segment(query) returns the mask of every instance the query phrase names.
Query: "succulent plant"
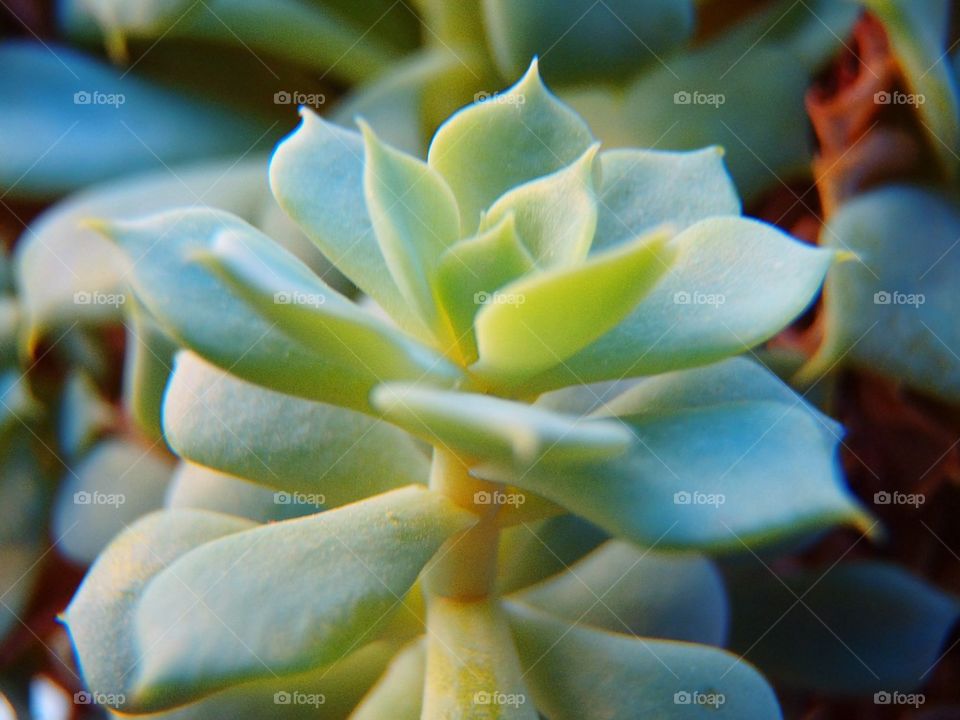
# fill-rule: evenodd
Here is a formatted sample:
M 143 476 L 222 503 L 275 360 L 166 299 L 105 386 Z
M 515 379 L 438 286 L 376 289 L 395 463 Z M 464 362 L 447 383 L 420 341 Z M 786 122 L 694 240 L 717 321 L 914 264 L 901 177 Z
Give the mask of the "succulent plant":
M 639 709 L 684 717 L 708 710 L 725 717 L 780 717 L 773 691 L 752 667 L 718 648 L 718 575 L 709 561 L 690 552 L 767 547 L 846 521 L 867 528 L 868 517 L 846 491 L 834 456 L 840 429 L 756 362 L 732 357 L 769 338 L 810 304 L 836 254 L 799 243 L 767 224 L 744 218 L 719 152 L 600 151 L 586 124 L 544 88 L 535 64 L 513 89 L 456 113 L 437 131 L 426 163 L 387 146 L 361 121 L 361 133 L 331 125 L 305 109 L 302 125 L 278 147 L 269 169 L 274 196 L 330 261 L 370 299 L 355 304 L 264 234 L 227 212 L 195 207 L 98 226 L 124 249 L 136 303 L 182 348 L 164 400 L 164 437 L 200 478 L 215 471 L 271 487 L 277 502 L 310 508 L 303 517 L 262 524 L 235 514 L 181 507 L 146 516 L 126 530 L 100 555 L 64 616 L 95 700 L 133 714 L 172 710 L 175 717 L 208 717 L 238 708 L 307 714 L 322 702 L 330 716 L 386 717 L 635 717 Z M 640 566 L 646 579 L 671 578 L 706 598 L 700 614 L 676 597 L 655 604 L 652 587 L 603 599 L 535 584 L 594 549 L 584 562 L 612 582 Z M 526 536 L 569 535 L 565 560 L 529 549 Z M 629 625 L 622 618 L 644 603 L 658 608 Z

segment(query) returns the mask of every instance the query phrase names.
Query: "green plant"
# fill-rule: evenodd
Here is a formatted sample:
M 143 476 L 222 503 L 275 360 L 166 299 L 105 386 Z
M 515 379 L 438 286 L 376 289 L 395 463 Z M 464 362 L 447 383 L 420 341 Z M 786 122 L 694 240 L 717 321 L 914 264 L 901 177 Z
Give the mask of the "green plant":
M 333 717 L 501 717 L 632 717 L 644 712 L 673 716 L 780 717 L 773 691 L 753 668 L 719 649 L 634 634 L 719 643 L 722 589 L 709 561 L 683 553 L 765 547 L 847 521 L 865 528 L 869 519 L 846 492 L 834 456 L 840 430 L 757 363 L 732 357 L 770 337 L 811 303 L 836 253 L 800 244 L 769 225 L 744 218 L 717 148 L 687 153 L 621 150 L 600 153 L 585 123 L 544 88 L 534 66 L 512 90 L 455 114 L 435 135 L 426 164 L 384 145 L 365 124 L 360 136 L 305 112 L 302 126 L 276 150 L 269 174 L 276 199 L 338 268 L 397 325 L 339 295 L 301 262 L 244 221 L 225 212 L 193 208 L 98 226 L 125 249 L 133 291 L 145 311 L 182 348 L 165 397 L 164 436 L 184 459 L 274 488 L 281 503 L 307 496 L 324 511 L 272 524 L 197 509 L 172 509 L 140 519 L 102 553 L 64 616 L 95 699 L 133 714 L 182 707 L 175 717 L 204 717 L 254 707 L 308 714 L 295 698 L 311 698 Z M 657 586 L 586 600 L 578 593 L 521 591 L 556 571 L 555 561 L 523 563 L 524 533 L 565 532 L 572 538 L 567 564 L 614 537 L 586 559 L 612 582 L 642 565 L 646 579 L 687 583 L 686 590 L 630 627 L 621 619 Z

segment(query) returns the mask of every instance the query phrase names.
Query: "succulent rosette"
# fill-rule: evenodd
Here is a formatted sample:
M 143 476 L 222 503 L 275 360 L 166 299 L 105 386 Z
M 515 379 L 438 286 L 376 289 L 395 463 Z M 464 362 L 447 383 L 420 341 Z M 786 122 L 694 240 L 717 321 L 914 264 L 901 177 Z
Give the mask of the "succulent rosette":
M 867 527 L 868 517 L 846 490 L 835 455 L 843 431 L 748 355 L 812 303 L 837 253 L 798 242 L 768 224 L 745 218 L 718 148 L 689 152 L 624 149 L 603 151 L 582 119 L 545 89 L 534 65 L 514 87 L 461 110 L 438 129 L 425 162 L 388 146 L 361 120 L 359 132 L 332 124 L 305 109 L 301 126 L 276 149 L 269 177 L 277 202 L 363 296 L 353 301 L 260 231 L 227 212 L 195 207 L 100 227 L 123 248 L 136 303 L 181 350 L 164 399 L 163 430 L 195 492 L 210 488 L 205 506 L 173 506 L 135 522 L 101 554 L 65 615 L 91 693 L 124 713 L 167 712 L 170 717 L 309 716 L 369 718 L 490 718 L 781 717 L 772 689 L 752 666 L 720 648 L 728 633 L 725 590 L 709 553 L 731 553 L 799 540 L 842 522 Z

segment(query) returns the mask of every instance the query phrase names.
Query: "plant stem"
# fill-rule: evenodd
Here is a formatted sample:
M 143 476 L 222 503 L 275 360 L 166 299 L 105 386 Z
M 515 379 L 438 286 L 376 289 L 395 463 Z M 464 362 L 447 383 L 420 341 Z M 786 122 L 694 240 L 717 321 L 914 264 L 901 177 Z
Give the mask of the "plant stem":
M 466 463 L 454 454 L 442 449 L 435 449 L 431 472 L 430 489 L 445 495 L 458 505 L 479 514 L 480 518 L 476 525 L 462 534 L 451 539 L 439 552 L 425 573 L 424 584 L 429 594 L 460 600 L 475 600 L 488 597 L 492 594 L 496 577 L 499 530 L 496 524 L 496 506 L 478 505 L 475 501 L 476 492 L 492 492 L 498 485 L 470 477 Z

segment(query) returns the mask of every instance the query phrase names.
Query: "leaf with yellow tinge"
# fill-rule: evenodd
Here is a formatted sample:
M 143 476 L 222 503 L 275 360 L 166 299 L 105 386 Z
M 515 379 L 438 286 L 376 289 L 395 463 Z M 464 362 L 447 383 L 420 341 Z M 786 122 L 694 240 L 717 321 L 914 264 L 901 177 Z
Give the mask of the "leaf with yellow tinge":
M 392 720 L 421 720 L 426 656 L 425 640 L 421 637 L 402 649 L 392 660 L 383 675 L 371 689 L 349 717 L 349 720 L 381 720 L 388 717 Z
M 667 230 L 660 230 L 592 257 L 583 264 L 567 268 L 560 268 L 523 278 L 504 288 L 477 314 L 476 325 L 479 361 L 473 368 L 478 375 L 498 381 L 502 379 L 514 381 L 533 375 L 559 364 L 603 335 L 631 313 L 670 268 L 676 253 L 668 244 L 672 236 Z
M 509 90 L 466 108 L 453 116 L 437 130 L 429 150 L 428 163 L 444 177 L 457 199 L 460 209 L 461 235 L 470 235 L 476 230 L 483 212 L 511 188 L 566 167 L 584 153 L 594 141 L 587 125 L 570 109 L 554 97 L 543 84 L 535 60 L 522 79 Z
M 426 682 L 422 720 L 469 720 L 481 718 L 508 720 L 538 720 L 537 711 L 523 681 L 520 665 L 505 617 L 497 601 L 487 600 L 469 602 L 437 597 L 428 606 Z

